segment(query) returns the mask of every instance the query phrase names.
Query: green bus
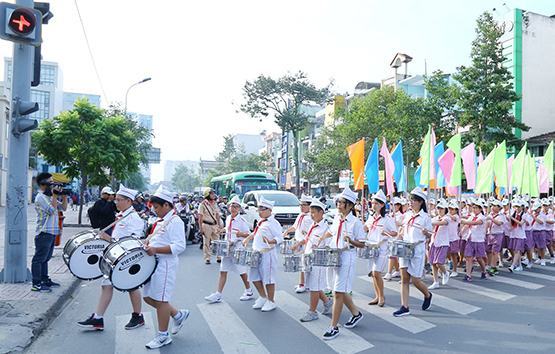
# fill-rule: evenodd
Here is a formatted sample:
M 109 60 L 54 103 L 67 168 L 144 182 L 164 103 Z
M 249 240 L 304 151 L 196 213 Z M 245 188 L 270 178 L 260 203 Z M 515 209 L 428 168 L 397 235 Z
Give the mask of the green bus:
M 215 177 L 211 179 L 210 185 L 212 189 L 214 189 L 217 195 L 230 197 L 233 195 L 237 195 L 242 199 L 245 193 L 254 190 L 277 190 L 277 184 L 274 178 L 271 174 L 260 172 L 242 171 L 244 172 L 237 172 Z

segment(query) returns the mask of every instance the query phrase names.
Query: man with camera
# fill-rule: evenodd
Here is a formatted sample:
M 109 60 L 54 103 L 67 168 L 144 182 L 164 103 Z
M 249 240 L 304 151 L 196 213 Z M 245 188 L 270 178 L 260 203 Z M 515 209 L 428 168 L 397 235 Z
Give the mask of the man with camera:
M 60 185 L 54 184 L 50 173 L 40 173 L 36 178 L 36 182 L 39 188 L 39 190 L 35 198 L 35 209 L 37 213 L 37 223 L 35 241 L 35 253 L 32 259 L 31 272 L 32 270 L 32 291 L 50 292 L 52 287 L 59 287 L 60 285 L 52 281 L 48 275 L 48 262 L 52 256 L 54 248 L 55 236 L 60 233 L 59 224 L 59 211 L 65 211 L 67 208 L 67 196 Z M 61 196 L 61 202 L 57 199 Z
M 106 227 L 115 221 L 116 217 L 117 210 L 116 205 L 114 201 L 115 197 L 115 193 L 108 185 L 101 190 L 101 195 L 100 199 L 96 201 L 92 207 L 88 209 L 88 214 L 91 224 L 94 229 L 102 229 Z M 112 229 L 108 229 L 106 233 L 111 234 Z

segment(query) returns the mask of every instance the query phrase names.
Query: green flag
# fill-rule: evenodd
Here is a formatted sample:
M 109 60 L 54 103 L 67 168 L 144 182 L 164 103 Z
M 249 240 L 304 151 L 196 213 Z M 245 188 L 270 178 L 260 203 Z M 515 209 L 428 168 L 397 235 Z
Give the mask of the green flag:
M 534 157 L 530 156 L 529 157 L 529 177 L 530 181 L 529 183 L 530 187 L 530 191 L 529 195 L 532 197 L 539 197 L 539 187 L 537 175 L 536 162 Z
M 525 155 L 524 162 L 522 176 L 521 186 L 519 189 L 519 193 L 523 195 L 527 194 L 530 195 L 531 188 L 530 183 L 530 156 L 528 152 L 527 151 Z
M 519 193 L 522 193 L 522 186 L 524 178 L 523 179 L 524 174 L 526 165 L 527 147 L 527 141 L 515 158 L 512 167 L 512 171 L 510 191 L 514 188 L 518 189 Z
M 551 141 L 544 155 L 544 163 L 548 177 L 548 180 L 551 186 L 554 182 L 553 155 L 554 153 L 554 143 L 555 142 Z
M 491 193 L 493 190 L 494 161 L 495 153 L 496 149 L 493 149 L 482 162 L 478 167 L 477 174 L 477 180 L 475 190 L 474 188 L 475 193 L 481 194 L 484 193 Z
M 421 167 L 420 184 L 423 185 L 428 185 L 430 178 L 430 163 L 431 165 L 430 159 L 431 153 L 430 149 L 431 143 L 430 144 L 431 134 L 431 128 L 429 128 L 427 133 L 424 139 L 424 141 L 420 150 Z
M 506 191 L 508 188 L 508 168 L 507 163 L 506 144 L 504 140 L 495 150 L 494 163 L 494 173 L 496 185 L 498 187 L 504 188 Z
M 462 174 L 461 151 L 461 137 L 460 133 L 456 133 L 447 143 L 447 146 L 454 152 L 455 158 L 451 175 L 450 181 L 448 181 L 448 186 L 451 187 L 461 186 Z

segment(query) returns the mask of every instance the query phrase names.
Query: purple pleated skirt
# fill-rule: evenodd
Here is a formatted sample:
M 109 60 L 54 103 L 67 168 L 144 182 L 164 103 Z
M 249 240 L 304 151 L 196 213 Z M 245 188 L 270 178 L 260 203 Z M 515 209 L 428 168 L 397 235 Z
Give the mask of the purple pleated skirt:
M 513 251 L 517 251 L 521 252 L 524 251 L 525 239 L 516 238 L 512 238 L 509 240 L 509 244 L 508 248 Z
M 535 245 L 534 238 L 532 232 L 532 230 L 529 230 L 525 231 L 526 236 L 526 240 L 524 246 L 525 251 L 532 250 L 534 249 Z
M 543 230 L 533 230 L 532 233 L 535 245 L 535 248 L 542 249 L 544 249 L 546 246 L 546 242 Z
M 454 240 L 456 241 L 451 241 L 449 247 L 449 254 L 456 254 L 460 252 L 461 246 L 460 248 L 461 242 L 461 240 Z
M 478 242 L 468 241 L 467 243 L 466 241 L 465 252 L 465 257 L 486 257 L 486 242 Z
M 450 246 L 441 246 L 437 247 L 432 244 L 430 247 L 429 253 L 428 258 L 429 256 L 429 262 L 432 264 L 438 264 L 442 265 L 445 264 L 446 259 Z
M 491 234 L 487 236 L 487 240 L 486 251 L 489 253 L 499 253 L 502 247 L 502 246 L 504 235 L 503 233 L 497 233 L 495 234 Z

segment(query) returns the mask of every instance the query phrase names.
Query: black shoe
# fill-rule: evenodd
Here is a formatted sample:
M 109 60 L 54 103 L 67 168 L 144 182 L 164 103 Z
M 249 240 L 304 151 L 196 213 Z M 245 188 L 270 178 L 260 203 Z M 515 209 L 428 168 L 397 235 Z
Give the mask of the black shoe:
M 41 290 L 41 285 L 39 284 L 33 284 L 31 290 L 31 291 L 38 292 Z
M 325 340 L 330 340 L 335 338 L 339 335 L 339 331 L 338 327 L 330 327 L 327 332 L 324 333 L 323 338 Z
M 358 315 L 354 316 L 351 317 L 349 321 L 344 324 L 344 327 L 347 328 L 354 328 L 357 324 L 363 317 L 362 312 L 359 311 Z
M 135 329 L 144 325 L 145 323 L 144 318 L 142 314 L 132 313 L 132 315 L 130 321 L 126 324 L 124 328 L 127 330 Z
M 430 293 L 429 297 L 425 298 L 424 299 L 422 306 L 422 310 L 427 310 L 431 306 L 432 294 L 430 291 L 429 295 Z
M 217 263 L 221 263 L 223 261 L 221 259 L 217 259 Z
M 398 317 L 407 316 L 405 315 L 410 315 L 410 313 L 409 308 L 402 306 L 401 307 L 401 308 L 393 313 L 393 316 Z
M 45 284 L 47 286 L 53 288 L 51 287 L 56 287 L 56 288 L 61 286 L 60 284 L 53 281 L 49 278 L 48 279 L 48 280 L 43 282 L 43 284 Z
M 94 314 L 92 314 L 89 318 L 83 321 L 77 322 L 78 326 L 84 328 L 102 331 L 104 328 L 103 318 L 97 319 L 94 318 Z

